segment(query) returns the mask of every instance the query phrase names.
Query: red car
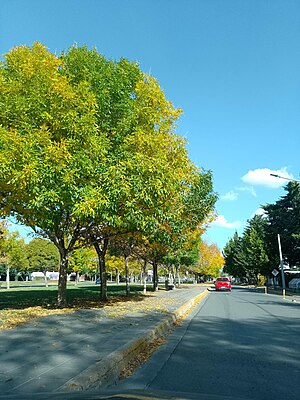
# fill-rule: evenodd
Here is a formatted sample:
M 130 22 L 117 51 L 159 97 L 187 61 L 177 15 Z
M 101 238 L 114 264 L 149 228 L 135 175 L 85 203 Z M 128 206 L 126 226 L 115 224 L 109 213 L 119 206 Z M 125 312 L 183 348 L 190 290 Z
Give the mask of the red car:
M 230 279 L 226 277 L 220 277 L 216 279 L 215 284 L 215 290 L 219 291 L 220 290 L 227 290 L 231 291 L 231 287 L 232 288 Z

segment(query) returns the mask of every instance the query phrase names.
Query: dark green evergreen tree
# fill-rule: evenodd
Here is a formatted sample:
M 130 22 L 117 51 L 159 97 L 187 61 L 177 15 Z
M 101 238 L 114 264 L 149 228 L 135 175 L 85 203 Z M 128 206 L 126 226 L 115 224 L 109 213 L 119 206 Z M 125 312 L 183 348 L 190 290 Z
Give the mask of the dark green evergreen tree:
M 276 259 L 275 266 L 279 264 L 278 238 L 278 234 L 280 235 L 283 258 L 290 266 L 299 265 L 300 263 L 300 185 L 295 182 L 289 182 L 285 188 L 287 194 L 279 199 L 275 204 L 267 204 L 262 208 L 266 211 L 267 223 L 265 239 L 269 248 L 269 255 L 276 254 Z
M 238 236 L 236 231 L 234 235 L 225 246 L 223 250 L 223 254 L 225 262 L 224 268 L 224 272 L 225 272 L 233 276 L 238 278 L 242 278 L 246 277 L 246 263 L 245 256 L 243 252 L 243 245 L 242 238 Z
M 243 250 L 246 263 L 246 268 L 247 274 L 251 280 L 256 282 L 259 274 L 264 275 L 264 276 L 269 275 L 270 269 L 272 269 L 272 264 L 269 259 L 268 254 L 267 248 L 267 244 L 265 240 L 265 234 L 267 222 L 264 216 L 256 215 L 250 220 L 249 220 L 242 239 L 243 245 Z

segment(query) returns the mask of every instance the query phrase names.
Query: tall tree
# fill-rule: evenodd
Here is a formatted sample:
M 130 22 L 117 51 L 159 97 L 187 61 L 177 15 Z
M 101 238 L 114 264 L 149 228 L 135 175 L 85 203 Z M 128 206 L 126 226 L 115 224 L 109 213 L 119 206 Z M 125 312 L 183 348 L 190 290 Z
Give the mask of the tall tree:
M 88 217 L 94 221 L 88 232 L 99 257 L 99 265 L 103 279 L 101 283 L 102 299 L 105 300 L 105 254 L 110 238 L 120 234 L 139 232 L 150 238 L 149 242 L 154 243 L 159 235 L 161 246 L 166 238 L 171 219 L 183 208 L 188 209 L 187 204 L 197 193 L 199 201 L 194 203 L 193 211 L 201 221 L 209 208 L 207 198 L 211 195 L 210 174 L 196 169 L 188 158 L 184 140 L 174 133 L 176 120 L 182 111 L 174 108 L 171 102 L 166 99 L 158 83 L 154 78 L 141 73 L 138 65 L 123 59 L 118 63 L 105 60 L 96 50 L 89 50 L 85 47 L 79 48 L 73 47 L 64 54 L 65 75 L 73 82 L 77 83 L 84 78 L 88 83 L 96 97 L 98 106 L 97 123 L 109 142 L 109 152 L 107 156 L 108 173 L 99 178 L 105 189 L 106 197 L 104 202 L 98 204 Z M 156 270 L 157 262 L 153 252 L 154 271 Z M 198 212 L 201 207 L 202 215 Z
M 45 285 L 48 286 L 47 279 L 47 271 L 58 271 L 59 267 L 59 253 L 56 247 L 53 243 L 48 240 L 40 238 L 34 238 L 26 247 L 26 254 L 29 264 L 29 271 L 36 271 L 43 272 L 44 275 Z
M 270 257 L 271 258 L 272 254 L 276 254 L 276 260 L 275 265 L 279 264 L 278 242 L 277 235 L 280 234 L 283 259 L 292 266 L 300 264 L 300 184 L 295 182 L 289 182 L 285 187 L 286 195 L 281 197 L 275 204 L 268 204 L 262 207 L 266 212 L 267 225 L 266 232 L 266 240 L 268 244 Z
M 242 278 L 247 277 L 246 268 L 246 264 L 245 255 L 243 251 L 243 245 L 242 238 L 238 236 L 236 231 L 234 235 L 228 242 L 225 246 L 223 250 L 223 254 L 225 262 L 224 268 L 224 272 L 225 272 L 235 277 Z
M 95 259 L 96 261 L 96 254 L 95 250 L 91 247 L 80 247 L 82 248 L 75 249 L 72 253 L 69 259 L 69 271 L 76 273 L 76 281 L 78 282 L 79 278 L 81 274 L 94 275 L 97 273 L 96 264 Z
M 274 267 L 272 260 L 269 256 L 269 247 L 266 238 L 266 232 L 268 228 L 268 223 L 265 215 L 256 215 L 251 219 L 249 220 L 242 236 L 238 237 L 237 232 L 234 236 L 227 244 L 224 249 L 225 265 L 225 271 L 236 277 L 243 278 L 247 278 L 249 281 L 257 283 L 260 275 L 267 276 Z
M 224 264 L 224 259 L 219 248 L 218 248 L 216 244 L 209 244 L 202 239 L 199 245 L 199 255 L 196 272 L 200 275 L 211 276 L 216 277 L 220 275 L 220 272 Z
M 267 223 L 265 217 L 266 216 L 256 215 L 251 219 L 249 220 L 243 236 L 243 246 L 245 257 L 246 268 L 248 275 L 253 280 L 257 282 L 259 274 L 263 275 L 265 276 L 269 274 L 271 269 L 273 268 L 268 256 L 268 252 L 267 245 L 265 238 Z
M 81 208 L 92 208 L 91 203 L 86 200 L 92 189 L 89 184 L 102 167 L 105 156 L 105 136 L 98 135 L 95 116 L 96 112 L 96 100 L 85 81 L 72 86 L 62 73 L 63 63 L 59 58 L 47 51 L 43 45 L 36 43 L 31 48 L 24 46 L 17 47 L 7 54 L 0 68 L 0 160 L 2 167 L 0 173 L 0 210 L 2 215 L 15 215 L 19 222 L 29 226 L 41 236 L 49 238 L 58 248 L 61 257 L 58 293 L 58 304 L 62 306 L 66 304 L 66 290 L 68 258 L 81 234 L 82 224 L 78 217 Z M 98 186 L 97 194 L 100 201 L 105 197 Z
M 257 281 L 258 274 L 266 276 L 270 274 L 273 269 L 279 265 L 278 233 L 280 235 L 282 252 L 284 261 L 288 263 L 292 266 L 300 264 L 300 185 L 295 182 L 289 182 L 285 188 L 287 194 L 279 199 L 275 204 L 268 204 L 261 207 L 265 210 L 265 214 L 261 216 L 255 216 L 247 222 L 248 224 L 243 233 L 242 237 L 238 237 L 237 232 L 224 248 L 225 266 L 225 270 L 234 276 L 239 277 L 247 277 L 253 281 Z
M 19 236 L 18 232 L 11 232 L 7 229 L 7 225 L 5 221 L 0 221 L 0 264 L 4 266 L 6 274 L 6 285 L 7 289 L 10 289 L 10 275 L 13 270 L 15 276 L 17 276 L 18 271 L 23 271 L 28 269 L 28 261 L 26 257 L 25 246 L 24 239 Z
M 140 232 L 151 237 L 152 233 L 158 231 L 161 245 L 169 234 L 171 220 L 179 222 L 185 209 L 186 221 L 202 221 L 211 209 L 214 197 L 211 191 L 211 175 L 195 168 L 188 157 L 185 141 L 174 133 L 177 119 L 181 112 L 168 101 L 156 80 L 142 73 L 138 65 L 122 59 L 118 62 L 107 60 L 95 50 L 73 47 L 58 57 L 48 52 L 43 45 L 36 43 L 32 47 L 22 46 L 15 48 L 7 55 L 0 69 L 0 161 L 3 167 L 0 172 L 0 211 L 2 215 L 15 215 L 20 222 L 30 226 L 43 237 L 49 238 L 58 248 L 61 260 L 58 293 L 58 305 L 66 305 L 66 281 L 69 256 L 84 237 L 96 247 L 102 278 L 102 296 L 105 301 L 105 255 L 110 237 L 125 232 Z M 152 262 L 157 263 L 157 255 Z

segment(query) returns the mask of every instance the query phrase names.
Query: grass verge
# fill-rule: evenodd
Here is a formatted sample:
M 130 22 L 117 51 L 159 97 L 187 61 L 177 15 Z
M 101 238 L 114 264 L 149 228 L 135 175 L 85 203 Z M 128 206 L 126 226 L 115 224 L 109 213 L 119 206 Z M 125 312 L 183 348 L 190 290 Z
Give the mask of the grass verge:
M 130 297 L 126 297 L 125 286 L 119 285 L 108 285 L 108 302 L 100 302 L 100 290 L 99 286 L 89 285 L 85 286 L 72 286 L 67 289 L 67 296 L 68 306 L 65 308 L 57 308 L 56 304 L 57 296 L 57 287 L 16 288 L 8 290 L 1 288 L 0 295 L 0 330 L 11 329 L 18 325 L 29 321 L 35 318 L 51 315 L 71 312 L 83 308 L 101 308 L 106 305 L 110 305 L 131 300 L 140 301 L 144 297 L 141 295 L 142 287 L 138 285 L 130 287 Z

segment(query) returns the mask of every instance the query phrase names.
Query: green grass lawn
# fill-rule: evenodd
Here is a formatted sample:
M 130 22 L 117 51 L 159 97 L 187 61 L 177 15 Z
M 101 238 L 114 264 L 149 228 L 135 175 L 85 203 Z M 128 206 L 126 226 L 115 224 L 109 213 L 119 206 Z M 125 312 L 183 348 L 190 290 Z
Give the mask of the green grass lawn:
M 142 294 L 143 286 L 139 285 L 130 285 L 130 297 L 126 297 L 126 288 L 125 284 L 116 285 L 110 284 L 107 286 L 108 302 L 104 303 L 100 301 L 100 289 L 99 285 L 82 283 L 77 286 L 74 284 L 69 285 L 67 289 L 67 302 L 68 304 L 66 308 L 57 308 L 56 304 L 57 298 L 57 286 L 41 287 L 20 287 L 12 288 L 8 290 L 2 287 L 0 290 L 0 330 L 9 329 L 13 328 L 34 318 L 61 313 L 72 312 L 81 308 L 100 308 L 107 304 L 112 305 L 116 302 L 134 300 L 142 300 Z M 152 286 L 147 289 L 152 292 Z
M 12 288 L 7 290 L 2 287 L 0 291 L 0 309 L 23 309 L 29 307 L 35 307 L 39 306 L 51 309 L 56 307 L 57 293 L 57 286 L 49 286 L 48 288 L 44 287 L 27 287 Z M 100 285 L 85 285 L 81 284 L 77 286 L 73 284 L 68 286 L 67 291 L 67 297 L 68 307 L 88 307 L 97 305 L 101 306 L 100 297 Z M 125 285 L 115 285 L 111 284 L 107 286 L 107 291 L 109 300 L 116 298 L 119 300 L 122 297 L 126 296 L 126 289 Z M 144 288 L 140 285 L 130 285 L 130 292 L 131 296 L 139 295 Z

